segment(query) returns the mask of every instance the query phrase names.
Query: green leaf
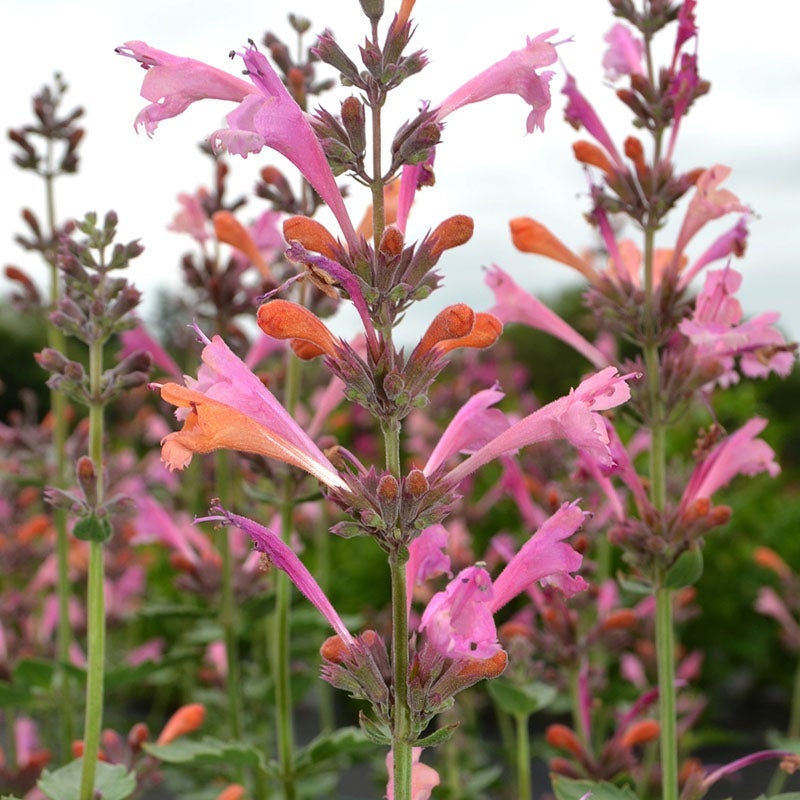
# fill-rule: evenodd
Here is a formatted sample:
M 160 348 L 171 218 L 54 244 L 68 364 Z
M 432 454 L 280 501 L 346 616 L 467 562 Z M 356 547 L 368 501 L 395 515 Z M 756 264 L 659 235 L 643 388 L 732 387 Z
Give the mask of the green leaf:
M 27 658 L 19 661 L 14 668 L 13 673 L 13 682 L 28 687 L 34 687 L 44 689 L 49 689 L 52 685 L 53 676 L 56 668 L 53 662 L 41 659 Z
M 276 774 L 261 752 L 251 745 L 241 742 L 227 742 L 211 737 L 205 737 L 199 741 L 182 738 L 166 745 L 144 744 L 143 749 L 149 754 L 166 763 L 181 764 L 240 766 L 259 769 L 268 774 Z
M 702 550 L 699 545 L 695 545 L 683 552 L 667 573 L 664 584 L 666 588 L 677 589 L 692 585 L 701 577 L 704 568 Z
M 787 751 L 796 755 L 800 755 L 800 738 L 793 738 L 772 732 L 767 738 L 769 744 L 772 749 Z
M 637 800 L 636 796 L 629 787 L 618 787 L 611 783 L 569 779 L 561 776 L 554 776 L 552 782 L 556 800 L 578 800 L 588 793 L 591 795 L 590 800 Z
M 113 765 L 103 762 L 97 762 L 94 785 L 95 795 L 105 800 L 128 800 L 136 789 L 136 780 L 134 774 L 121 765 Z M 77 759 L 53 772 L 45 770 L 38 784 L 39 789 L 51 800 L 73 800 L 80 796 L 80 788 L 83 763 L 82 759 Z
M 457 728 L 461 724 L 457 722 L 438 729 L 431 734 L 427 736 L 419 738 L 412 745 L 425 748 L 437 746 L 449 740 Z
M 362 759 L 368 755 L 374 753 L 374 745 L 361 729 L 350 726 L 335 731 L 329 734 L 320 735 L 299 751 L 295 764 L 296 773 L 300 776 L 304 771 L 315 772 L 321 769 L 325 762 L 336 762 L 336 766 L 340 767 Z
M 391 744 L 391 733 L 387 730 L 385 726 L 371 719 L 362 712 L 359 712 L 359 722 L 361 729 L 369 740 L 374 743 L 382 745 L 387 745 Z
M 532 682 L 525 685 L 518 685 L 503 677 L 488 682 L 488 691 L 498 708 L 506 713 L 516 716 L 521 715 L 528 716 L 539 711 L 551 704 L 557 695 L 557 690 L 550 685 L 540 682 Z
M 110 521 L 105 517 L 101 518 L 92 512 L 90 515 L 78 520 L 73 527 L 73 535 L 80 540 L 104 543 L 111 537 L 113 530 Z

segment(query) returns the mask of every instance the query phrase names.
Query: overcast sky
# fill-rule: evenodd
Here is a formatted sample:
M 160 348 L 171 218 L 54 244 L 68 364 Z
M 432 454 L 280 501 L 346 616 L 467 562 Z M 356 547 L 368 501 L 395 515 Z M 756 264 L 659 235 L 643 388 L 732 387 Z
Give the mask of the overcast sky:
M 180 285 L 179 256 L 193 245 L 189 238 L 165 231 L 177 208 L 177 195 L 210 183 L 208 160 L 199 154 L 196 144 L 220 125 L 231 104 L 211 101 L 196 105 L 179 118 L 162 122 L 153 140 L 133 131 L 132 120 L 145 103 L 139 95 L 143 73 L 134 61 L 114 55 L 114 46 L 139 38 L 158 48 L 237 72 L 227 53 L 270 30 L 293 42 L 286 18 L 289 10 L 310 17 L 315 31 L 328 26 L 351 54 L 367 29 L 356 0 L 240 0 L 222 4 L 205 0 L 66 0 L 3 0 L 0 52 L 3 129 L 30 121 L 30 96 L 59 69 L 70 84 L 67 105 L 84 105 L 87 132 L 79 175 L 59 181 L 58 215 L 80 216 L 88 210 L 118 210 L 123 238 L 141 238 L 147 250 L 135 263 L 133 279 L 150 297 L 158 285 Z M 577 134 L 562 121 L 564 68 L 571 72 L 620 142 L 630 133 L 628 116 L 605 84 L 600 64 L 605 45 L 601 38 L 614 22 L 604 0 L 523 1 L 419 0 L 413 16 L 418 25 L 413 44 L 427 49 L 431 65 L 392 96 L 386 117 L 396 125 L 415 113 L 420 100 L 439 101 L 467 79 L 539 33 L 555 27 L 574 40 L 558 49 L 562 62 L 552 83 L 553 104 L 544 133 L 525 134 L 526 105 L 516 95 L 499 98 L 456 112 L 448 120 L 436 164 L 437 185 L 418 196 L 407 233 L 414 238 L 450 215 L 466 212 L 476 220 L 475 238 L 440 261 L 446 287 L 420 306 L 413 319 L 428 320 L 445 304 L 463 300 L 483 309 L 492 303 L 483 281 L 483 267 L 496 262 L 529 289 L 547 293 L 578 280 L 566 267 L 516 251 L 510 243 L 507 220 L 524 214 L 538 218 L 576 250 L 593 242 L 582 215 L 588 208 L 585 179 L 570 150 Z M 745 274 L 741 297 L 748 315 L 774 308 L 782 314 L 782 327 L 793 337 L 800 335 L 800 271 L 797 265 L 800 198 L 800 49 L 786 13 L 790 3 L 771 0 L 758 8 L 747 0 L 698 0 L 700 72 L 712 83 L 711 95 L 700 100 L 684 124 L 676 155 L 680 169 L 724 163 L 734 168 L 726 185 L 755 210 L 747 256 L 735 265 Z M 39 180 L 12 167 L 10 144 L 4 136 L 0 150 L 0 234 L 3 262 L 31 266 L 37 263 L 13 243 L 22 205 L 40 212 L 44 204 Z M 269 152 L 233 160 L 234 187 L 248 192 L 260 167 L 278 160 Z M 358 221 L 368 200 L 356 187 L 347 203 L 352 217 Z M 703 244 L 735 222 L 730 216 L 689 253 L 698 256 Z M 245 211 L 254 219 L 265 207 L 257 199 Z M 670 247 L 678 217 L 658 245 Z M 341 93 L 323 98 L 328 108 L 336 111 Z

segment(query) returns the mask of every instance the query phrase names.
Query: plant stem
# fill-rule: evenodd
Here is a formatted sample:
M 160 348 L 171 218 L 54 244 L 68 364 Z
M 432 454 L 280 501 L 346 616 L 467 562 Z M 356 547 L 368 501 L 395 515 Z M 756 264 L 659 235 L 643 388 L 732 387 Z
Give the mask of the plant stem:
M 800 660 L 799 660 L 795 671 L 790 712 L 790 717 L 787 732 L 787 738 L 794 739 L 800 738 Z M 782 789 L 788 776 L 786 772 L 779 767 L 775 772 L 768 786 L 766 793 L 766 797 L 771 797 L 779 793 Z
M 410 800 L 411 794 L 412 748 L 410 743 L 411 731 L 411 719 L 408 701 L 408 673 L 409 659 L 405 564 L 407 557 L 396 549 L 389 554 L 392 594 L 392 649 L 394 697 L 394 706 L 392 740 L 394 791 L 394 800 Z
M 102 727 L 104 692 L 105 640 L 104 561 L 104 542 L 91 540 L 90 545 L 87 590 L 87 668 L 86 701 L 84 728 L 84 746 L 80 792 L 80 800 L 94 800 L 94 784 Z M 89 452 L 96 474 L 96 505 L 101 509 L 104 498 L 104 466 L 103 459 L 104 403 L 100 396 L 102 372 L 103 342 L 98 340 L 89 343 L 89 373 L 91 400 L 89 415 Z
M 656 643 L 658 666 L 659 705 L 661 732 L 660 745 L 662 780 L 662 800 L 678 800 L 678 775 L 675 670 L 675 662 L 674 658 L 675 644 L 673 617 L 673 590 L 660 585 L 656 590 Z
M 532 784 L 529 727 L 529 715 L 522 713 L 514 714 L 516 725 L 516 752 L 517 784 L 519 800 L 529 800 L 532 796 Z
M 279 756 L 285 800 L 293 800 L 297 795 L 294 772 L 294 735 L 290 664 L 291 598 L 291 582 L 286 574 L 280 570 L 276 576 L 276 603 L 273 650 L 274 662 L 277 738 Z M 300 389 L 300 362 L 289 349 L 286 355 L 286 374 L 284 406 L 289 413 L 293 414 L 298 401 Z M 285 543 L 289 543 L 294 521 L 294 509 L 295 481 L 287 475 L 280 509 L 281 527 L 281 536 Z
M 65 759 L 74 736 L 74 719 L 69 677 L 64 665 L 68 663 L 72 632 L 69 616 L 70 589 L 68 556 L 69 542 L 68 523 L 66 510 L 57 508 L 54 512 L 54 525 L 56 533 L 57 590 L 58 608 L 57 653 L 60 674 L 58 689 L 58 699 L 60 708 L 61 744 L 62 755 Z M 50 409 L 53 422 L 54 484 L 57 488 L 66 489 L 67 477 L 66 442 L 67 436 L 66 397 L 58 390 L 50 390 Z M 47 225 L 51 238 L 55 235 L 56 223 L 54 180 L 52 169 L 52 141 L 48 138 L 46 148 L 46 163 L 44 176 Z M 52 251 L 47 257 L 50 268 L 50 308 L 54 309 L 60 300 L 61 290 L 55 255 Z M 60 352 L 66 353 L 66 343 L 64 333 L 48 321 L 47 328 L 48 346 Z

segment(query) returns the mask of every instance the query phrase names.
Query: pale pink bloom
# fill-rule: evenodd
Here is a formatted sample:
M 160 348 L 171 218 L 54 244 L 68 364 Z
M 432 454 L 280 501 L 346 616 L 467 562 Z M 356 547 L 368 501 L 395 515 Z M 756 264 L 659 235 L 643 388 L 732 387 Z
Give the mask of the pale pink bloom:
M 726 485 L 737 475 L 753 476 L 765 471 L 773 478 L 780 472 L 780 467 L 774 460 L 774 451 L 764 440 L 755 438 L 766 426 L 767 420 L 760 418 L 753 418 L 732 434 L 723 439 L 694 470 L 686 487 L 680 504 L 682 509 L 690 507 L 697 499 L 710 498 L 717 490 Z
M 743 312 L 735 293 L 741 285 L 742 277 L 738 272 L 729 268 L 707 272 L 704 288 L 698 296 L 692 318 L 681 321 L 679 328 L 697 350 L 697 359 L 715 361 L 723 366 L 723 373 L 715 380 L 724 386 L 738 382 L 738 376 L 734 369 L 735 359 L 739 358 L 739 368 L 746 377 L 762 378 L 773 372 L 785 377 L 793 367 L 795 359 L 794 352 L 788 348 L 782 335 L 774 326 L 780 315 L 776 312 L 768 312 L 742 322 Z
M 731 168 L 723 165 L 716 165 L 702 172 L 696 183 L 697 189 L 690 202 L 675 244 L 675 258 L 676 262 L 692 238 L 710 221 L 732 212 L 749 212 L 748 208 L 739 201 L 738 197 L 728 190 L 719 188 L 721 183 L 731 174 Z
M 206 190 L 201 188 L 196 194 L 180 193 L 178 199 L 181 208 L 175 215 L 172 221 L 166 228 L 172 232 L 188 234 L 201 244 L 205 243 L 211 236 L 208 216 L 202 204 L 202 199 L 209 194 Z
M 759 591 L 755 605 L 755 609 L 761 614 L 774 618 L 781 626 L 785 643 L 794 650 L 800 650 L 800 627 L 783 600 L 771 587 L 762 587 Z
M 616 148 L 610 135 L 594 109 L 582 93 L 578 90 L 575 78 L 568 74 L 562 93 L 567 96 L 568 102 L 565 112 L 565 119 L 577 129 L 583 126 L 590 135 L 594 137 L 621 171 L 626 172 L 627 168 L 624 162 Z
M 606 71 L 608 78 L 613 81 L 624 75 L 643 75 L 642 57 L 644 50 L 643 42 L 635 37 L 628 27 L 618 22 L 609 30 L 603 39 L 610 45 L 604 55 L 602 64 Z
M 494 618 L 495 613 L 538 580 L 555 586 L 569 596 L 587 586 L 582 577 L 570 575 L 581 566 L 582 556 L 563 540 L 574 533 L 582 524 L 586 515 L 576 504 L 566 504 L 545 522 L 511 559 L 493 583 L 484 567 L 476 565 L 463 570 L 441 591 L 430 600 L 423 614 L 419 628 L 437 651 L 450 658 L 490 658 L 500 650 Z
M 598 369 L 608 366 L 609 361 L 602 353 L 566 322 L 539 300 L 516 284 L 510 275 L 494 264 L 486 273 L 486 284 L 494 293 L 495 305 L 488 311 L 504 323 L 521 323 L 545 332 L 569 345 L 593 364 Z
M 353 637 L 319 585 L 294 551 L 281 538 L 277 533 L 249 519 L 232 513 L 220 507 L 213 507 L 214 515 L 196 521 L 220 521 L 228 523 L 240 529 L 251 538 L 257 550 L 264 554 L 272 565 L 285 572 L 298 589 L 327 620 L 335 632 L 349 646 L 354 643 Z
M 686 270 L 682 274 L 678 284 L 679 288 L 685 288 L 704 267 L 713 262 L 734 256 L 739 257 L 743 255 L 745 251 L 749 232 L 747 226 L 748 216 L 743 216 L 731 229 L 716 239 L 698 259 Z
M 499 94 L 512 93 L 520 95 L 531 107 L 526 126 L 528 134 L 537 129 L 544 131 L 544 119 L 551 102 L 549 84 L 554 72 L 536 73 L 539 68 L 553 64 L 556 60 L 556 46 L 546 40 L 557 33 L 555 28 L 532 39 L 528 38 L 524 48 L 512 52 L 505 58 L 478 74 L 446 98 L 438 108 L 436 116 L 440 121 L 455 110 L 469 104 L 482 101 Z
M 420 535 L 412 541 L 408 547 L 409 556 L 405 567 L 407 592 L 407 602 L 410 607 L 415 586 L 422 584 L 426 581 L 443 574 L 447 574 L 452 578 L 450 559 L 446 552 L 448 537 L 447 529 L 441 524 L 435 524 L 424 529 Z
M 429 800 L 433 788 L 440 784 L 440 778 L 436 770 L 420 761 L 422 747 L 413 747 L 412 752 L 411 800 Z M 394 800 L 394 776 L 393 752 L 391 748 L 386 758 L 386 766 L 388 774 L 387 791 L 387 800 Z
M 178 57 L 151 47 L 143 42 L 131 41 L 116 49 L 119 54 L 134 58 L 147 70 L 142 89 L 142 96 L 153 102 L 136 117 L 135 126 L 143 125 L 150 136 L 161 120 L 179 115 L 194 102 L 204 99 L 220 99 L 240 103 L 227 117 L 228 127 L 211 134 L 212 147 L 225 147 L 230 153 L 245 157 L 266 147 L 276 150 L 296 166 L 332 210 L 348 243 L 354 247 L 358 240 L 333 175 L 320 144 L 305 113 L 291 96 L 266 58 L 252 45 L 241 54 L 251 83 L 190 58 Z
M 589 451 L 603 466 L 611 466 L 613 462 L 609 450 L 609 439 L 603 417 L 597 412 L 618 406 L 630 398 L 630 389 L 627 384 L 628 380 L 638 376 L 632 373 L 620 377 L 615 367 L 608 367 L 586 379 L 567 396 L 558 399 L 546 405 L 514 424 L 478 450 L 444 476 L 444 481 L 458 483 L 479 468 L 494 459 L 528 445 L 540 442 L 564 438 L 580 450 Z
M 450 457 L 458 453 L 474 453 L 509 427 L 509 423 L 505 415 L 500 410 L 490 408 L 504 398 L 505 394 L 496 388 L 479 391 L 461 407 L 442 434 L 433 451 L 430 455 L 423 469 L 424 475 L 429 476 Z
M 133 667 L 148 662 L 159 663 L 163 657 L 165 643 L 164 639 L 159 637 L 151 640 L 127 652 L 126 657 L 126 663 Z
M 645 689 L 649 683 L 643 663 L 639 657 L 631 653 L 623 653 L 620 657 L 620 672 L 622 677 L 638 689 Z

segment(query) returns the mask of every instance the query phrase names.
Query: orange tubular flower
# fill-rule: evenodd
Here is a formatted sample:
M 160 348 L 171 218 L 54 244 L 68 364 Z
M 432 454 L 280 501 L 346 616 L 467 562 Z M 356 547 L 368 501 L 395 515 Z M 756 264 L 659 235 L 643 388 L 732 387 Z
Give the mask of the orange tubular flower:
M 439 341 L 435 346 L 435 350 L 441 355 L 448 353 L 457 348 L 466 348 L 483 349 L 491 346 L 497 341 L 503 330 L 503 324 L 494 315 L 484 312 L 480 312 L 475 315 L 475 321 L 472 329 L 466 336 Z
M 763 546 L 757 546 L 754 551 L 754 561 L 761 566 L 770 569 L 781 578 L 786 579 L 791 577 L 792 571 L 786 562 L 773 549 Z
M 624 747 L 632 747 L 650 742 L 656 740 L 660 734 L 660 727 L 658 722 L 651 719 L 638 721 L 625 731 L 620 740 Z
M 539 222 L 527 217 L 521 217 L 510 220 L 510 226 L 513 244 L 521 251 L 545 256 L 575 269 L 587 278 L 590 282 L 595 283 L 598 278 L 597 274 L 587 262 L 564 245 L 552 232 Z
M 239 784 L 232 784 L 227 787 L 218 795 L 217 800 L 242 800 L 246 794 L 245 788 Z
M 205 717 L 205 707 L 201 704 L 189 704 L 181 707 L 170 717 L 155 743 L 161 745 L 167 744 L 182 736 L 197 730 L 203 724 Z
M 304 307 L 286 300 L 275 299 L 259 307 L 257 314 L 258 325 L 266 334 L 274 338 L 296 340 L 309 344 L 313 347 L 297 354 L 302 358 L 307 358 L 322 354 L 337 358 L 339 351 L 338 341 L 320 319 L 310 311 Z M 314 347 L 319 352 L 312 352 Z
M 577 161 L 581 163 L 596 167 L 602 170 L 609 178 L 613 179 L 615 175 L 612 165 L 605 152 L 596 145 L 584 140 L 579 140 L 573 144 L 573 152 Z
M 442 342 L 460 338 L 469 334 L 475 325 L 476 314 L 470 307 L 462 303 L 447 307 L 437 314 L 412 354 L 412 359 L 422 358 L 430 352 L 434 346 Z
M 263 278 L 270 280 L 274 279 L 272 273 L 249 232 L 229 211 L 222 210 L 214 213 L 212 218 L 217 239 L 221 242 L 228 244 L 242 252 L 259 270 Z
M 334 236 L 321 224 L 315 220 L 304 216 L 295 216 L 286 220 L 283 225 L 283 234 L 287 242 L 296 241 L 309 251 L 314 252 L 335 260 L 341 248 Z

